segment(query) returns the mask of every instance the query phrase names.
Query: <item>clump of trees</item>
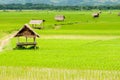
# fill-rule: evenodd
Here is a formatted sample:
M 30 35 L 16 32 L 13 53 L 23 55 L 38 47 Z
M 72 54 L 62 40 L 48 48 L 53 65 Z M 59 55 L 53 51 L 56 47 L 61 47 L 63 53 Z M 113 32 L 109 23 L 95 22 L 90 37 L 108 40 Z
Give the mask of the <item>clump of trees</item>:
M 120 9 L 120 5 L 106 5 L 92 6 L 57 6 L 46 4 L 37 4 L 27 3 L 25 4 L 1 4 L 0 6 L 0 10 L 11 9 L 12 10 L 16 9 L 17 10 L 21 10 L 19 11 L 26 9 L 36 9 L 47 10 L 45 9 L 54 10 L 90 10 L 94 9 L 105 10 Z

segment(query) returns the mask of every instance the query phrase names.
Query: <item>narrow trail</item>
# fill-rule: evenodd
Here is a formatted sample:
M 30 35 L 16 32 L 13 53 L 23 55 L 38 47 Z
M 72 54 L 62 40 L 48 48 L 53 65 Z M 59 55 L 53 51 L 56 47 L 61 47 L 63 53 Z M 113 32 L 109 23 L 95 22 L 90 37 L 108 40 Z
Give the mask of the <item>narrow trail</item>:
M 106 36 L 102 35 L 41 35 L 41 39 L 74 39 L 87 40 L 107 40 L 120 38 L 120 36 L 110 36 L 104 35 Z
M 0 52 L 2 52 L 4 47 L 9 43 L 10 39 L 14 37 L 14 35 L 16 32 L 13 33 L 8 35 L 4 37 L 0 40 Z

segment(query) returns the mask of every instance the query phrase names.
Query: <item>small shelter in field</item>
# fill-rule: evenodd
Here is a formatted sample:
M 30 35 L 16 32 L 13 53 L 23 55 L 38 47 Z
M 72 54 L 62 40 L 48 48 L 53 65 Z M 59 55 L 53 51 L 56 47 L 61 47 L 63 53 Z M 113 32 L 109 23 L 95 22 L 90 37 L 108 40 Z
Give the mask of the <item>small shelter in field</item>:
M 29 46 L 28 45 L 35 47 L 33 48 L 35 48 L 37 44 L 36 42 L 36 38 L 39 37 L 41 37 L 35 32 L 34 32 L 28 24 L 25 24 L 15 35 L 14 37 L 17 37 L 18 41 L 17 42 L 17 47 Z M 25 37 L 25 39 L 26 37 L 25 42 L 20 42 L 20 37 Z M 28 42 L 28 38 L 33 38 L 32 42 Z
M 65 20 L 65 16 L 63 15 L 57 15 L 56 17 L 55 15 L 55 20 L 58 21 L 64 21 Z
M 120 12 L 119 11 L 118 16 L 120 16 Z
M 41 29 L 45 26 L 44 25 L 45 20 L 30 20 L 29 24 L 31 24 L 33 28 L 40 29 Z
M 98 18 L 100 15 L 100 13 L 96 13 L 92 14 L 93 18 Z

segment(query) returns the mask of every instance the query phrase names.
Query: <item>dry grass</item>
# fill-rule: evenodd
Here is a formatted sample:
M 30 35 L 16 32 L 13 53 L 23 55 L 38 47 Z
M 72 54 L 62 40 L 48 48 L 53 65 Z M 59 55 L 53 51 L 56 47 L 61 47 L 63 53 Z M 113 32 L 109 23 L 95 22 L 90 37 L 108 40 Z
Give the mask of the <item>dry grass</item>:
M 0 52 L 4 50 L 3 49 L 9 42 L 12 37 L 13 39 L 13 35 L 14 36 L 16 32 L 12 32 L 14 33 L 8 35 L 4 37 L 0 40 Z
M 76 70 L 60 69 L 44 68 L 27 67 L 6 67 L 2 66 L 4 67 L 0 67 L 0 80 L 120 80 L 120 71 L 112 71 L 96 70 Z
M 44 35 L 41 35 L 41 39 L 75 39 L 88 40 L 107 40 L 120 38 L 120 36 L 107 36 L 93 35 L 48 35 L 50 36 L 46 35 L 48 36 Z

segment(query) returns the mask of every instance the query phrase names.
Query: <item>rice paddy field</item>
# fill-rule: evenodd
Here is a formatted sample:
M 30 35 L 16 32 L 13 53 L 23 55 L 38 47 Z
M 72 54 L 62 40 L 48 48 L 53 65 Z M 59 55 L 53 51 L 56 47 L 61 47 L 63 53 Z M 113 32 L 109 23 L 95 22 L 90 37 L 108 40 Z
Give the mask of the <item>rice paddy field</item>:
M 15 38 L 10 39 L 10 40 L 0 53 L 0 80 L 120 80 L 120 16 L 118 16 L 119 10 L 113 10 L 111 14 L 109 12 L 111 11 L 102 11 L 99 18 L 94 19 L 92 16 L 93 13 L 98 11 L 97 10 L 85 11 L 50 11 L 34 10 L 30 11 L 26 10 L 21 12 L 11 11 L 6 12 L 0 11 L 0 36 L 1 40 L 5 38 L 4 37 L 9 35 L 17 31 L 32 19 L 43 19 L 45 20 L 44 27 L 43 29 L 32 29 L 35 31 L 40 35 L 40 38 L 37 38 L 37 42 L 38 44 L 36 49 L 33 49 L 29 47 L 21 49 L 16 48 L 16 45 L 17 39 Z M 54 20 L 55 15 L 57 15 L 60 14 L 65 15 L 65 21 L 61 22 L 58 22 Z M 19 40 L 24 41 L 26 41 L 24 37 Z M 30 38 L 29 41 L 33 41 Z

